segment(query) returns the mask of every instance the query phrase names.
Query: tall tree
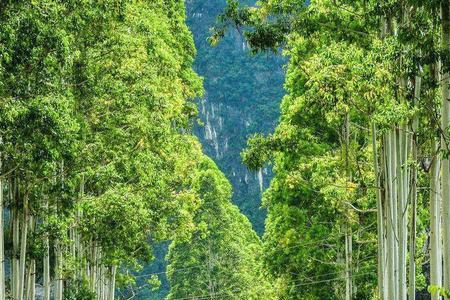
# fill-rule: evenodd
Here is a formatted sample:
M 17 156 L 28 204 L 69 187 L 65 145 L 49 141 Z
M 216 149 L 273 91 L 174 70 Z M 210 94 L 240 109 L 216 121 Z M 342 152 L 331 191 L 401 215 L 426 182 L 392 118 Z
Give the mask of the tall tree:
M 195 298 L 228 299 L 274 299 L 270 285 L 263 275 L 260 262 L 258 259 L 261 254 L 261 244 L 249 221 L 231 202 L 231 188 L 230 184 L 211 159 L 205 157 L 200 160 L 198 168 L 192 180 L 192 185 L 201 202 L 200 207 L 194 219 L 197 229 L 189 239 L 175 239 L 171 244 L 168 256 L 168 274 L 171 287 L 168 299 L 177 299 L 183 297 Z
M 195 51 L 192 38 L 185 24 L 183 1 L 155 1 L 151 2 L 115 1 L 48 1 L 1 2 L 0 7 L 0 85 L 1 169 L 2 213 L 9 210 L 11 230 L 5 236 L 8 251 L 0 250 L 11 266 L 9 275 L 0 268 L 0 287 L 7 287 L 6 296 L 13 299 L 34 299 L 36 280 L 42 278 L 44 299 L 50 299 L 51 293 L 55 299 L 115 299 L 115 282 L 120 272 L 127 272 L 151 257 L 149 239 L 160 240 L 169 236 L 184 235 L 191 230 L 196 204 L 190 197 L 185 197 L 188 173 L 201 150 L 197 141 L 187 133 L 196 110 L 191 99 L 201 94 L 201 81 L 191 68 Z

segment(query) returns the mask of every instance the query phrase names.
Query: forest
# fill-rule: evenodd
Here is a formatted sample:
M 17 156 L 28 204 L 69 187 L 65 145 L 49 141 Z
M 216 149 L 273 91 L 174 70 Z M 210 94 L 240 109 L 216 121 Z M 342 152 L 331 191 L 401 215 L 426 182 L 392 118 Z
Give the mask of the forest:
M 450 300 L 450 0 L 256 0 L 0 0 L 0 300 L 129 300 L 136 299 L 197 300 Z

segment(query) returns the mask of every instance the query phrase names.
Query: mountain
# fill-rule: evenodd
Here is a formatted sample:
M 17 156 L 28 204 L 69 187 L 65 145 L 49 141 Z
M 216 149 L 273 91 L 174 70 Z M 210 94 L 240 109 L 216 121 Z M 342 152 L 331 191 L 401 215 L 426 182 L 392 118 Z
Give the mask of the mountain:
M 268 185 L 272 176 L 270 167 L 264 168 L 258 172 L 251 172 L 242 164 L 240 153 L 246 145 L 247 137 L 254 133 L 266 133 L 272 131 L 278 119 L 279 111 L 279 102 L 283 95 L 284 72 L 282 67 L 284 60 L 280 56 L 268 53 L 260 54 L 255 56 L 250 53 L 246 43 L 238 30 L 231 30 L 216 47 L 211 47 L 207 41 L 209 30 L 215 24 L 217 16 L 221 13 L 226 4 L 226 0 L 187 0 L 186 4 L 188 25 L 193 33 L 197 50 L 197 55 L 194 67 L 197 73 L 204 78 L 205 96 L 198 100 L 200 124 L 194 130 L 201 141 L 207 155 L 213 159 L 232 184 L 234 193 L 233 201 L 250 220 L 255 230 L 261 235 L 264 230 L 265 211 L 259 207 L 262 192 Z M 250 6 L 254 1 L 246 1 Z

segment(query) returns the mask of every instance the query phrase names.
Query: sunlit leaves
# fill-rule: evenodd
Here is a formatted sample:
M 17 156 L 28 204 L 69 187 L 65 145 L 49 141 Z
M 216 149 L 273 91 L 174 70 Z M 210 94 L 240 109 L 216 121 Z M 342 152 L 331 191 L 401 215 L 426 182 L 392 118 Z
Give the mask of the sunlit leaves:
M 214 293 L 226 299 L 273 299 L 270 287 L 262 272 L 259 257 L 261 249 L 260 242 L 247 218 L 239 212 L 238 208 L 230 202 L 231 198 L 231 186 L 224 176 L 210 159 L 203 157 L 192 180 L 192 185 L 200 200 L 201 204 L 194 218 L 196 229 L 188 240 L 175 238 L 171 245 L 168 256 L 169 263 L 168 272 L 171 288 L 168 299 L 176 299 L 180 297 L 201 297 L 212 294 L 211 288 L 214 287 Z M 258 285 L 253 284 L 258 281 Z
M 68 232 L 74 230 L 82 233 L 84 246 L 97 248 L 102 254 L 100 264 L 133 269 L 145 260 L 151 259 L 151 242 L 171 238 L 188 238 L 195 227 L 193 216 L 199 205 L 198 197 L 191 190 L 192 171 L 202 154 L 198 141 L 187 133 L 195 110 L 190 99 L 202 94 L 202 81 L 191 68 L 195 51 L 192 37 L 185 23 L 184 4 L 179 1 L 160 1 L 140 2 L 112 0 L 92 1 L 68 1 L 47 0 L 0 3 L 0 112 L 1 148 L 3 173 L 10 172 L 21 181 L 20 191 L 29 194 L 30 206 L 37 221 L 37 233 L 50 238 L 50 244 L 59 243 L 67 250 L 76 243 Z M 65 250 L 63 273 L 67 280 L 71 279 L 77 268 L 85 267 Z M 69 290 L 70 298 L 81 290 L 85 283 L 70 281 L 74 294 Z M 38 243 L 36 252 L 42 254 L 42 245 Z M 124 282 L 133 283 L 125 277 Z

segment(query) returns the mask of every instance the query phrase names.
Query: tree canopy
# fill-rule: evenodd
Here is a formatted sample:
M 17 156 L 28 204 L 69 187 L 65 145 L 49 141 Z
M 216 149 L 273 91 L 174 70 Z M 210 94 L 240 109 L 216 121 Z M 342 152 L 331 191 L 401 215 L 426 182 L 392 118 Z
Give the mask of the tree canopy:
M 259 171 L 271 164 L 275 175 L 261 199 L 268 213 L 262 240 L 253 230 L 250 222 L 232 202 L 232 186 L 213 161 L 204 154 L 200 143 L 192 133 L 197 116 L 196 98 L 203 96 L 203 79 L 192 70 L 196 51 L 193 37 L 187 26 L 184 0 L 133 1 L 129 0 L 76 1 L 0 1 L 0 300 L 63 299 L 91 300 L 132 299 L 148 287 L 158 289 L 158 275 L 168 274 L 170 286 L 169 300 L 194 299 L 351 299 L 412 300 L 430 296 L 432 300 L 450 299 L 450 0 L 431 1 L 319 0 L 306 1 L 278 0 L 244 1 L 228 0 L 207 41 L 216 46 L 232 27 L 247 41 L 238 47 L 249 48 L 255 54 L 267 51 L 284 54 L 286 60 L 285 93 L 280 106 L 281 114 L 277 127 L 251 136 L 241 156 L 250 170 Z M 153 249 L 161 242 L 170 243 L 166 272 L 135 275 L 154 258 Z M 231 103 L 244 94 L 246 111 L 253 96 L 257 105 L 278 94 L 251 90 L 249 85 L 236 87 L 228 86 Z M 241 73 L 203 65 L 216 77 L 206 81 L 209 88 L 220 75 L 236 83 Z M 216 131 L 206 121 L 205 132 L 215 139 L 216 159 L 221 163 Z M 224 93 L 214 93 L 218 107 Z M 262 115 L 254 119 L 271 126 Z M 239 202 L 250 216 L 249 207 Z M 259 178 L 260 193 L 265 186 Z

